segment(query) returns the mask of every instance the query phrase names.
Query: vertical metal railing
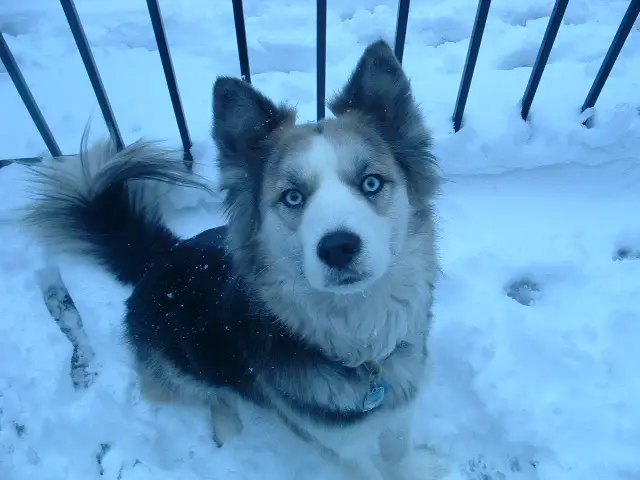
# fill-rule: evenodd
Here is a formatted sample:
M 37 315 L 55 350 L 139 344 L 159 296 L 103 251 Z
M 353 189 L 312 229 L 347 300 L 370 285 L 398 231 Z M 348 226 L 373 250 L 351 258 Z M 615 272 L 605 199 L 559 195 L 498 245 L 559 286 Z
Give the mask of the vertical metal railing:
M 316 43 L 316 87 L 317 93 L 317 121 L 324 119 L 325 115 L 326 81 L 326 40 L 327 6 L 327 0 L 317 0 L 316 17 L 317 36 Z
M 60 0 L 60 2 L 84 65 L 86 71 L 88 75 L 110 135 L 118 150 L 124 149 L 124 143 L 120 132 L 110 103 L 107 96 L 87 39 L 76 9 L 73 0 Z
M 453 116 L 453 124 L 455 132 L 459 131 L 462 125 L 462 120 L 468 97 L 482 39 L 488 16 L 491 0 L 480 0 L 477 11 L 466 60 L 455 106 Z
M 554 7 L 535 62 L 522 100 L 521 116 L 525 121 L 529 114 L 534 97 L 536 93 L 559 29 L 568 4 L 569 0 L 557 0 Z
M 591 87 L 581 108 L 581 113 L 588 109 L 594 107 L 597 100 L 609 76 L 621 50 L 640 12 L 640 0 L 631 0 L 629 7 L 628 7 L 605 57 Z M 590 125 L 591 117 L 582 122 L 586 126 Z
M 31 92 L 8 46 L 2 33 L 0 31 L 0 59 L 4 65 L 22 101 L 25 106 L 48 149 L 50 153 L 53 157 L 60 157 L 62 153 Z
M 157 0 L 147 0 L 148 9 L 164 73 L 182 144 L 184 153 L 184 161 L 187 166 L 192 166 L 193 158 L 190 151 L 192 145 L 181 101 L 178 87 L 171 57 L 168 45 L 160 8 Z
M 410 0 L 399 0 L 398 5 L 394 49 L 395 56 L 401 64 L 402 63 L 406 38 L 410 5 Z
M 79 17 L 72 0 L 59 0 L 64 12 L 111 136 L 119 148 L 123 148 L 124 144 Z M 171 100 L 187 162 L 191 163 L 191 141 L 180 97 L 158 0 L 146 0 Z M 467 55 L 452 117 L 455 133 L 462 128 L 463 117 L 490 8 L 491 0 L 479 0 Z M 521 115 L 524 120 L 528 119 L 532 105 L 568 4 L 568 0 L 556 0 L 540 48 L 521 102 Z M 582 112 L 594 106 L 603 88 L 640 12 L 640 0 L 631 0 L 622 20 L 588 94 L 581 108 Z M 61 152 L 16 63 L 4 38 L 0 32 L 0 57 L 21 98 L 40 134 L 52 155 L 59 156 Z M 327 0 L 316 0 L 316 22 L 317 34 L 316 57 L 317 121 L 325 118 Z M 233 11 L 241 79 L 251 83 L 247 38 L 242 0 L 232 0 Z M 394 52 L 401 64 L 403 59 L 411 0 L 399 0 L 398 4 L 395 37 Z M 591 116 L 583 123 L 588 127 Z M 20 159 L 24 161 L 33 161 L 38 159 Z
M 242 0 L 232 0 L 233 13 L 236 35 L 236 40 L 238 49 L 241 77 L 246 82 L 251 83 L 251 79 L 249 63 L 247 39 L 244 18 L 243 5 Z

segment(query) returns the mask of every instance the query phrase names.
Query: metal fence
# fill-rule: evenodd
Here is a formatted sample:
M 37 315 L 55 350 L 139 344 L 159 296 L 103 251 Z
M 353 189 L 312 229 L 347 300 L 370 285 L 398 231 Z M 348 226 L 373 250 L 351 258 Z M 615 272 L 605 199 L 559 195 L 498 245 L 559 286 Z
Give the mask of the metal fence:
M 109 132 L 119 150 L 125 146 L 73 0 L 59 0 L 88 75 Z M 190 136 L 181 102 L 158 1 L 146 0 L 184 152 L 184 160 L 189 167 L 192 163 Z M 491 0 L 479 0 L 470 42 L 452 118 L 454 132 L 459 131 L 463 125 L 463 116 L 470 89 L 486 23 L 490 10 Z M 0 57 L 22 100 L 52 156 L 58 156 L 62 154 L 3 36 L 0 31 Z M 581 113 L 594 106 L 625 42 L 640 12 L 640 0 L 631 0 L 604 59 L 581 108 Z M 540 48 L 521 102 L 521 117 L 526 121 L 529 113 L 569 0 L 556 0 Z M 327 0 L 316 0 L 317 30 L 317 120 L 325 117 L 326 71 L 326 34 Z M 251 83 L 250 67 L 242 0 L 231 0 L 232 2 L 241 76 L 244 81 Z M 410 8 L 410 0 L 399 0 L 397 15 L 394 50 L 398 60 L 402 63 Z M 13 162 L 29 163 L 40 160 L 38 158 L 0 160 L 0 166 Z M 590 126 L 591 116 L 583 122 L 586 127 Z

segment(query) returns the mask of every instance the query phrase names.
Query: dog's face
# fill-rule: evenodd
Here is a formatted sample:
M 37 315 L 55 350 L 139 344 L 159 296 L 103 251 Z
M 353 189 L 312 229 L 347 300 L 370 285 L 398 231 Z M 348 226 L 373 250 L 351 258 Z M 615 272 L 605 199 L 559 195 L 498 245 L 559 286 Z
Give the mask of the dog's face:
M 430 141 L 412 97 L 408 81 L 389 47 L 382 41 L 368 47 L 344 89 L 329 105 L 336 118 L 313 124 L 295 126 L 294 110 L 277 106 L 246 83 L 236 79 L 219 78 L 214 88 L 214 138 L 219 148 L 222 185 L 228 192 L 226 203 L 230 214 L 229 230 L 234 254 L 246 268 L 250 262 L 254 274 L 267 271 L 276 272 L 293 282 L 305 282 L 314 290 L 345 294 L 365 290 L 386 274 L 402 251 L 413 217 L 426 214 L 427 202 L 438 184 L 433 171 L 434 159 L 429 153 Z
M 344 293 L 363 290 L 385 274 L 394 256 L 400 252 L 407 232 L 410 208 L 406 182 L 390 151 L 374 130 L 358 123 L 358 119 L 345 117 L 312 126 L 298 126 L 283 134 L 267 162 L 261 187 L 260 207 L 261 225 L 258 235 L 268 262 L 278 261 L 277 269 L 286 269 L 288 275 L 302 275 L 313 289 Z

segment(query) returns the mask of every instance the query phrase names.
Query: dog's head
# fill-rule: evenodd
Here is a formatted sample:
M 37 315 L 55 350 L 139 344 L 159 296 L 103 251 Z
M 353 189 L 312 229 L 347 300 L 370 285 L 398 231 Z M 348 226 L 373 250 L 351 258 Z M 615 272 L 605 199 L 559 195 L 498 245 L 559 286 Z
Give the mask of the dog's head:
M 430 139 L 412 95 L 409 82 L 388 44 L 379 40 L 367 48 L 344 88 L 328 105 L 336 117 L 312 124 L 295 125 L 295 110 L 275 104 L 248 84 L 238 79 L 221 77 L 215 82 L 213 136 L 220 151 L 219 162 L 223 188 L 227 190 L 226 206 L 230 215 L 229 226 L 231 247 L 239 265 L 254 274 L 267 271 L 278 272 L 295 282 L 305 281 L 313 290 L 345 294 L 365 290 L 386 274 L 402 251 L 413 222 L 428 215 L 428 202 L 437 187 L 437 177 L 434 172 L 435 161 L 430 152 Z

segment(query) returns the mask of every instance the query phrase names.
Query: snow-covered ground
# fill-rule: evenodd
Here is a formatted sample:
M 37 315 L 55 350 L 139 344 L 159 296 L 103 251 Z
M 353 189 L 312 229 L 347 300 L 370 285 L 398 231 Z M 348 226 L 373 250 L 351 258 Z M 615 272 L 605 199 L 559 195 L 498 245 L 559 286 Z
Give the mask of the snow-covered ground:
M 475 0 L 413 0 L 404 63 L 432 130 L 446 183 L 438 202 L 443 277 L 439 284 L 432 341 L 435 371 L 417 422 L 419 440 L 431 444 L 450 465 L 450 480 L 640 480 L 640 104 L 640 30 L 636 24 L 597 104 L 595 129 L 582 128 L 578 112 L 629 1 L 571 0 L 532 109 L 530 124 L 520 121 L 518 106 L 554 3 L 550 0 L 493 0 L 462 130 L 452 134 L 451 117 L 477 5 Z M 152 407 L 139 398 L 126 350 L 118 334 L 128 291 L 92 263 L 66 258 L 59 266 L 96 356 L 90 366 L 96 377 L 88 389 L 74 390 L 70 374 L 72 347 L 45 307 L 37 273 L 51 261 L 15 224 L 15 209 L 27 203 L 24 166 L 0 168 L 0 478 L 12 480 L 104 480 L 333 479 L 339 474 L 264 412 L 245 408 L 246 432 L 221 450 L 211 444 L 205 410 L 183 406 Z M 179 146 L 179 138 L 144 0 L 77 0 L 76 4 L 126 142 L 145 136 Z M 93 137 L 106 134 L 93 94 L 58 2 L 51 0 L 0 0 L 0 26 L 64 153 L 75 153 L 86 121 L 92 116 Z M 161 6 L 199 170 L 214 179 L 214 150 L 209 135 L 212 80 L 218 74 L 239 74 L 230 1 L 162 0 Z M 315 117 L 315 3 L 311 0 L 249 0 L 244 2 L 253 82 L 273 98 L 297 104 L 302 122 Z M 378 37 L 393 39 L 396 3 L 391 0 L 329 0 L 327 90 L 331 92 L 343 83 L 366 43 Z M 46 150 L 7 75 L 0 70 L 0 158 L 35 156 Z M 171 197 L 168 220 L 180 235 L 190 235 L 222 221 L 216 202 L 185 194 Z

